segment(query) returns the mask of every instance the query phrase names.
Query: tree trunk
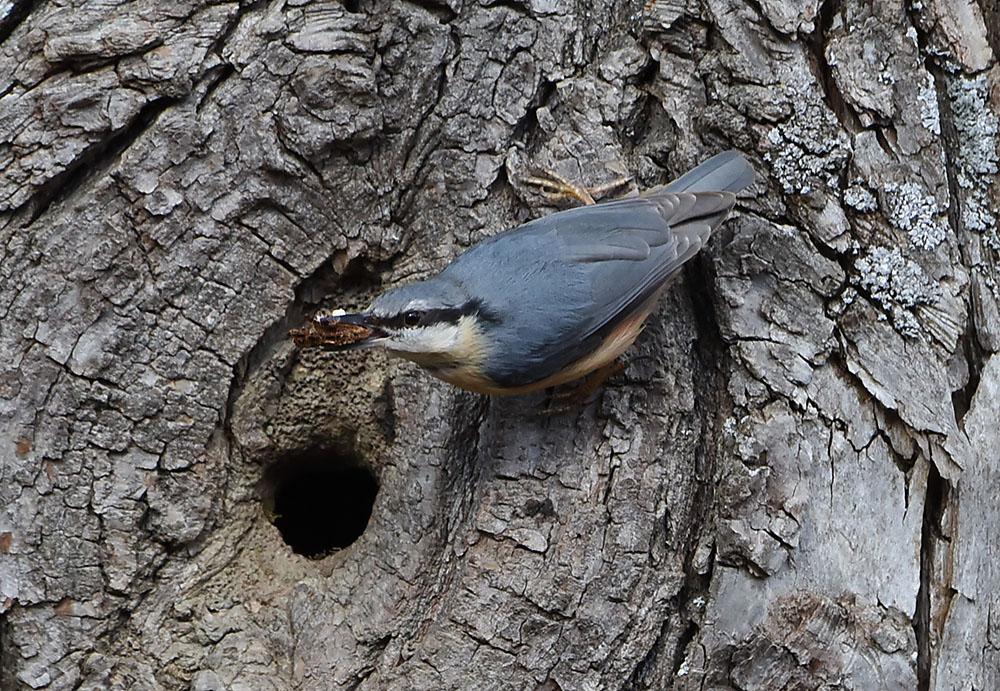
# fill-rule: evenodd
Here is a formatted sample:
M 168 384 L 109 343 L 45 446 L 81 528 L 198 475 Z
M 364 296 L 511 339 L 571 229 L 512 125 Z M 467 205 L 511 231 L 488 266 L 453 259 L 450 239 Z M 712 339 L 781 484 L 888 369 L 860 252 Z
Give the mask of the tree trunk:
M 1000 12 L 996 0 L 758 0 L 637 0 L 609 5 L 565 0 L 268 3 L 19 1 L 0 8 L 0 689 L 394 689 L 991 689 L 1000 688 L 1000 508 L 1000 330 L 998 145 Z M 706 250 L 670 289 L 619 373 L 592 402 L 561 416 L 538 416 L 546 395 L 489 399 L 457 390 L 384 355 L 296 351 L 286 334 L 315 309 L 361 306 L 388 286 L 433 274 L 472 243 L 553 209 L 523 178 L 547 168 L 592 185 L 629 173 L 639 189 L 663 183 L 719 150 L 741 149 L 760 176 Z

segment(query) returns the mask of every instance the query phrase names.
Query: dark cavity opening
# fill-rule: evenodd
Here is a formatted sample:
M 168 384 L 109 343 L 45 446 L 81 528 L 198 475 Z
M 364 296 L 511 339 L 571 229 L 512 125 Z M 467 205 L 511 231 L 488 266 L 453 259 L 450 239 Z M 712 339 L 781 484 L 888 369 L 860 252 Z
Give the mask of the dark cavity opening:
M 363 532 L 369 520 L 378 489 L 378 483 L 371 470 L 363 466 L 357 458 L 330 449 L 311 449 L 279 459 L 266 471 L 263 482 L 263 498 L 265 513 L 294 552 L 310 558 L 320 558 L 352 544 Z

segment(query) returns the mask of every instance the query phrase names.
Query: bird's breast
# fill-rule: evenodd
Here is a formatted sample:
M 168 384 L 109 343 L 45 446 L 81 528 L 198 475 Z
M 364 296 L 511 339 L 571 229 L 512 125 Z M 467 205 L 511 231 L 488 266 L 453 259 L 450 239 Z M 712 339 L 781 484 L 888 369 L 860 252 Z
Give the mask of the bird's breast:
M 447 331 L 447 337 L 441 337 L 433 341 L 423 342 L 421 350 L 390 350 L 393 354 L 412 361 L 437 377 L 457 386 L 481 393 L 489 393 L 484 389 L 492 386 L 491 380 L 483 374 L 483 365 L 488 352 L 485 339 L 475 316 L 468 315 L 461 317 L 455 326 Z
M 444 367 L 427 367 L 433 375 L 449 383 L 474 392 L 491 395 L 509 395 L 527 393 L 574 381 L 610 364 L 630 346 L 641 332 L 643 323 L 656 303 L 655 298 L 648 301 L 638 310 L 625 319 L 608 334 L 594 351 L 580 358 L 563 369 L 532 383 L 513 387 L 503 387 L 484 375 L 481 367 L 457 363 Z

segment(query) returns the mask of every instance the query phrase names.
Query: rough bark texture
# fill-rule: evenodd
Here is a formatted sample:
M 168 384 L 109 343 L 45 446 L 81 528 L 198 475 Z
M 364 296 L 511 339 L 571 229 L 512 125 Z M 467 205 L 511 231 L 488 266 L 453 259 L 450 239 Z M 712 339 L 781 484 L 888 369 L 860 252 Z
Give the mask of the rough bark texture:
M 0 9 L 0 688 L 328 689 L 1000 688 L 1000 462 L 1000 332 L 997 203 L 1000 11 L 995 0 L 661 0 L 597 3 L 568 0 L 279 2 L 20 0 Z M 546 167 L 594 184 L 631 172 L 639 188 L 661 183 L 728 146 L 743 150 L 761 175 L 736 214 L 666 296 L 623 370 L 590 405 L 560 417 L 535 416 L 543 396 L 490 400 L 459 391 L 384 356 L 295 352 L 285 334 L 316 307 L 361 305 L 386 286 L 427 275 L 482 238 L 552 209 L 520 179 Z M 364 523 L 372 477 L 379 484 L 366 529 Z

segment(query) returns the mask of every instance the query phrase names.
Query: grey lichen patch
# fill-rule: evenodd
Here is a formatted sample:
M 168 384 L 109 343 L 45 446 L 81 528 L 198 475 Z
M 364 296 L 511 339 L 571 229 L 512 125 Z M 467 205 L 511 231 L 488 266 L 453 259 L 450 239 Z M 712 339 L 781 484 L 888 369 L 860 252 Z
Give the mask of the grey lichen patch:
M 763 157 L 771 164 L 773 173 L 786 193 L 808 195 L 816 191 L 817 182 L 828 188 L 835 188 L 838 184 L 840 172 L 848 154 L 845 139 L 830 111 L 813 102 L 806 102 L 794 119 L 777 126 L 769 131 L 766 137 L 768 148 Z M 789 95 L 793 101 L 795 96 Z
M 911 182 L 900 184 L 888 182 L 885 186 L 885 197 L 888 210 L 888 220 L 894 226 L 907 232 L 912 243 L 923 250 L 930 250 L 938 246 L 946 237 L 948 229 L 945 213 L 935 198 L 924 193 L 921 187 Z
M 865 213 L 874 212 L 877 208 L 877 200 L 873 194 L 864 186 L 858 183 L 853 183 L 844 192 L 843 197 L 844 203 L 860 212 Z
M 932 80 L 928 78 L 925 83 L 919 90 L 917 94 L 917 99 L 920 109 L 920 119 L 921 123 L 928 131 L 936 136 L 940 136 L 941 132 L 940 119 L 940 115 L 936 91 Z
M 899 248 L 876 247 L 865 252 L 855 263 L 858 273 L 851 281 L 870 295 L 887 313 L 895 326 L 903 335 L 914 338 L 921 334 L 921 326 L 912 310 L 921 305 L 935 305 L 941 298 L 941 289 L 925 275 L 920 266 L 903 256 Z
M 1000 169 L 1000 157 L 998 153 L 1000 124 L 997 114 L 990 107 L 990 86 L 985 75 L 972 78 L 957 76 L 948 80 L 947 93 L 951 103 L 953 122 L 958 134 L 955 167 L 957 171 L 957 181 L 962 193 L 961 221 L 966 228 L 986 234 L 986 241 L 992 248 L 1000 250 L 1000 237 L 996 228 L 999 210 L 996 198 L 996 177 Z

